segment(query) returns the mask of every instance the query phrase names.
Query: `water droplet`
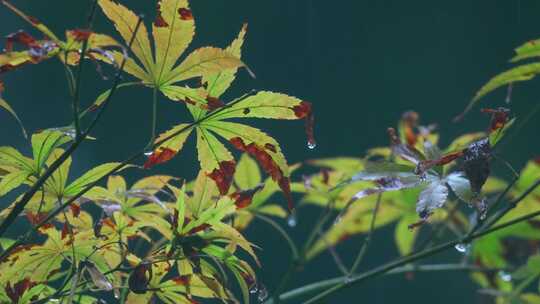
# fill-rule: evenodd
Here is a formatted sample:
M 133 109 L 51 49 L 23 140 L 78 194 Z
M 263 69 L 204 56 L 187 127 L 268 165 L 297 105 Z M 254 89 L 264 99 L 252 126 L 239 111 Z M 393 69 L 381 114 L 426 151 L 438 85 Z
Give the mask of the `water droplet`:
M 334 225 L 339 224 L 341 221 L 343 217 L 340 213 L 335 219 L 334 221 Z
M 148 157 L 150 157 L 153 153 L 153 151 L 152 150 L 148 150 L 144 152 L 144 155 Z
M 295 213 L 291 213 L 288 218 L 287 221 L 288 226 L 291 227 L 295 227 L 297 224 L 297 220 L 296 215 Z
M 307 147 L 312 150 L 316 148 L 317 145 L 316 142 L 312 141 L 308 141 L 307 143 Z
M 258 293 L 259 289 L 257 285 L 257 283 L 255 283 L 249 288 L 249 292 L 250 294 L 254 294 Z
M 76 130 L 74 128 L 70 128 L 68 129 L 67 129 L 63 131 L 64 135 L 65 135 L 71 138 L 71 139 L 75 139 L 76 137 Z
M 460 244 L 456 244 L 455 247 L 456 250 L 461 253 L 466 253 L 468 250 L 470 246 L 470 244 L 458 243 Z
M 257 297 L 258 301 L 261 302 L 265 301 L 268 297 L 268 292 L 265 285 L 261 284 L 259 284 L 259 291 Z
M 349 283 L 352 282 L 352 276 L 349 275 L 345 278 L 344 283 L 347 284 Z
M 499 271 L 498 274 L 501 279 L 502 280 L 506 282 L 510 282 L 512 279 L 512 275 L 509 273 L 505 271 Z
M 486 219 L 487 215 L 487 212 L 485 211 L 481 213 L 479 218 L 481 219 L 479 220 L 483 220 L 482 221 Z

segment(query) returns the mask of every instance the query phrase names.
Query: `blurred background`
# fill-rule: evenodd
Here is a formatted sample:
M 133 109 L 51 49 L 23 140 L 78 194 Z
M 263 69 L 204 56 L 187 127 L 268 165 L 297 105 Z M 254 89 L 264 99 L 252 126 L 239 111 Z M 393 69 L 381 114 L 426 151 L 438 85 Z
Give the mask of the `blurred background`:
M 508 60 L 513 56 L 513 48 L 528 40 L 540 37 L 540 2 L 533 0 L 509 1 L 498 0 L 464 1 L 322 1 L 310 0 L 236 1 L 191 1 L 198 33 L 189 50 L 208 45 L 224 47 L 235 38 L 243 23 L 250 24 L 242 58 L 256 72 L 257 78 L 252 80 L 243 69 L 224 99 L 230 100 L 252 89 L 264 89 L 286 93 L 313 102 L 316 117 L 315 132 L 318 144 L 315 150 L 307 150 L 303 122 L 262 121 L 254 124 L 272 134 L 280 142 L 290 164 L 313 158 L 344 156 L 362 156 L 366 148 L 387 145 L 386 127 L 395 126 L 402 112 L 412 109 L 420 113 L 422 124 L 437 123 L 443 147 L 461 133 L 485 130 L 489 118 L 478 111 L 481 107 L 509 106 L 518 118 L 531 117 L 520 133 L 514 133 L 497 152 L 519 170 L 528 159 L 539 155 L 539 114 L 533 112 L 540 99 L 538 81 L 514 85 L 511 105 L 505 105 L 506 89 L 488 95 L 461 123 L 452 123 L 452 118 L 462 111 L 476 91 L 491 77 L 509 67 Z M 84 144 L 74 158 L 72 169 L 74 176 L 99 163 L 121 160 L 143 148 L 150 136 L 151 91 L 139 87 L 119 90 L 94 135 L 98 140 Z M 11 103 L 29 131 L 67 125 L 71 119 L 70 102 L 63 69 L 58 61 L 49 60 L 39 65 L 26 66 L 16 71 L 0 76 L 6 85 L 5 99 Z M 416 274 L 413 279 L 400 275 L 388 276 L 345 291 L 331 299 L 328 303 L 394 303 L 403 301 L 419 303 L 479 303 L 483 301 L 475 291 L 476 285 L 463 273 Z M 14 4 L 27 13 L 37 17 L 61 37 L 65 29 L 82 28 L 91 1 L 12 1 Z M 263 225 L 252 225 L 247 232 L 247 238 L 264 249 L 258 253 L 264 267 L 258 271 L 261 280 L 271 291 L 288 267 L 289 251 L 280 237 Z M 128 179 L 133 180 L 147 173 L 170 174 L 191 179 L 199 169 L 193 141 L 189 141 L 180 155 L 165 165 L 156 166 L 151 172 L 129 172 Z M 376 266 L 397 256 L 391 226 L 377 232 L 360 271 Z M 339 274 L 329 254 L 322 254 L 292 280 L 290 288 Z M 161 98 L 159 105 L 158 131 L 164 131 L 174 124 L 187 121 L 190 117 L 184 106 Z M 29 153 L 30 149 L 12 118 L 1 111 L 0 144 L 15 146 Z M 85 106 L 111 84 L 100 78 L 88 63 L 83 82 L 82 101 Z M 0 35 L 4 36 L 21 29 L 40 36 L 17 16 L 0 5 Z M 299 215 L 299 224 L 295 229 L 285 226 L 299 242 L 312 227 L 317 209 L 307 209 Z M 147 25 L 155 16 L 155 1 L 120 1 L 130 8 L 147 16 Z M 360 246 L 361 236 L 350 240 L 337 248 L 349 264 Z M 96 19 L 96 31 L 118 36 L 100 10 Z M 458 251 L 435 256 L 431 261 L 460 261 Z M 495 173 L 504 179 L 510 176 L 500 163 L 494 163 Z

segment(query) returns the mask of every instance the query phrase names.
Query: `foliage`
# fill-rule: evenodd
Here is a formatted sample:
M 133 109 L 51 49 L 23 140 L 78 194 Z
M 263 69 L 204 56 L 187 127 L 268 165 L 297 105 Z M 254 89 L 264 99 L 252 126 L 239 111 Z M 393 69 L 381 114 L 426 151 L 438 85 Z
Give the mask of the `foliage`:
M 442 136 L 433 125 L 422 125 L 416 111 L 405 112 L 395 128 L 388 128 L 389 146 L 369 149 L 363 157 L 340 157 L 309 160 L 301 164 L 289 165 L 278 141 L 245 121 L 255 119 L 304 120 L 308 147 L 315 148 L 312 104 L 295 97 L 272 91 L 250 92 L 228 102 L 222 97 L 242 67 L 255 77 L 241 57 L 248 26 L 244 25 L 227 48 L 200 47 L 184 55 L 195 34 L 195 19 L 187 0 L 159 0 L 150 31 L 138 15 L 120 3 L 109 0 L 95 0 L 85 28 L 67 30 L 63 41 L 35 17 L 29 16 L 5 0 L 0 3 L 33 26 L 44 38 L 38 39 L 22 30 L 7 36 L 5 52 L 0 55 L 0 74 L 47 60 L 58 60 L 64 69 L 72 103 L 73 122 L 67 126 L 34 131 L 29 140 L 31 155 L 11 146 L 0 146 L 0 196 L 7 202 L 0 212 L 0 303 L 97 302 L 106 297 L 122 303 L 196 303 L 213 300 L 228 303 L 249 303 L 255 293 L 261 303 L 295 300 L 321 288 L 329 287 L 304 303 L 320 302 L 340 289 L 391 272 L 433 270 L 467 270 L 478 285 L 496 303 L 539 303 L 538 289 L 529 287 L 540 278 L 538 223 L 540 190 L 540 162 L 532 159 L 511 182 L 495 177 L 491 169 L 497 147 L 516 121 L 506 108 L 482 109 L 490 118 L 485 132 L 464 133 L 442 148 Z M 87 140 L 118 89 L 137 85 L 153 90 L 152 136 L 145 148 L 123 161 L 109 162 L 93 167 L 74 179 L 69 169 L 81 143 Z M 263 270 L 256 251 L 258 247 L 245 237 L 245 230 L 257 220 L 265 223 L 284 238 L 291 251 L 291 266 L 268 300 L 268 292 L 256 275 Z M 344 277 L 314 283 L 283 293 L 291 277 L 328 250 Z M 391 226 L 399 258 L 372 270 L 357 272 L 373 237 L 384 227 Z M 195 179 L 148 173 L 179 154 L 193 132 L 200 169 Z M 85 61 L 95 61 L 99 75 L 114 71 L 111 87 L 81 110 L 80 106 L 81 74 Z M 156 136 L 158 100 L 163 97 L 187 108 L 188 117 Z M 319 208 L 322 216 L 309 222 L 314 225 L 300 248 L 279 221 L 286 218 L 291 228 L 307 206 Z M 494 78 L 478 92 L 473 102 L 499 86 L 532 78 L 537 68 L 534 63 L 519 66 Z M 465 255 L 458 264 L 421 265 L 417 261 L 453 247 Z M 92 23 L 98 8 L 111 21 L 121 39 L 92 31 Z M 342 242 L 360 235 L 364 240 L 351 267 L 340 256 Z M 517 49 L 513 62 L 539 56 L 539 52 L 535 41 Z M 0 97 L 0 105 L 22 124 L 10 104 Z M 128 169 L 144 175 L 128 187 Z M 13 235 L 13 226 L 24 227 L 26 231 Z M 136 80 L 122 82 L 125 73 Z M 450 235 L 453 239 L 445 243 L 439 241 Z M 303 174 L 301 179 L 294 179 L 296 171 Z M 231 147 L 241 153 L 234 157 Z

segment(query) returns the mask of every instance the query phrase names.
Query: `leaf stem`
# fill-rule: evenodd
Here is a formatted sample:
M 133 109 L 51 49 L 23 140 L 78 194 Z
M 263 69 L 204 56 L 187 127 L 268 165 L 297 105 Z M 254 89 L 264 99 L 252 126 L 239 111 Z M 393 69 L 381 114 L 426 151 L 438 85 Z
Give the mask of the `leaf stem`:
M 154 141 L 156 137 L 157 114 L 157 105 L 158 89 L 155 85 L 153 89 L 152 107 L 152 111 L 151 132 L 151 136 L 149 141 L 145 148 L 145 150 L 150 150 L 153 145 Z

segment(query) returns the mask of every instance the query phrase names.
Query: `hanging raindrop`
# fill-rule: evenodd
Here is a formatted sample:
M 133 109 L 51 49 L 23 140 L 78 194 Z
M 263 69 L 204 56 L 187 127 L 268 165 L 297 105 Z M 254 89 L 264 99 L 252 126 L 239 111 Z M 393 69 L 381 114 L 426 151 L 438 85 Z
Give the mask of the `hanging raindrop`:
M 454 246 L 457 251 L 461 253 L 466 253 L 468 250 L 470 246 L 470 244 L 459 243 Z
M 145 150 L 144 153 L 145 156 L 150 157 L 153 153 L 153 151 L 151 150 Z
M 317 145 L 316 142 L 312 141 L 308 141 L 307 144 L 308 149 L 312 150 L 316 148 Z
M 288 226 L 291 227 L 295 227 L 297 224 L 297 220 L 296 215 L 295 213 L 291 213 L 288 218 L 287 221 Z

